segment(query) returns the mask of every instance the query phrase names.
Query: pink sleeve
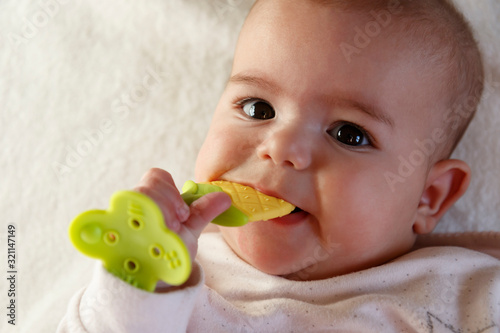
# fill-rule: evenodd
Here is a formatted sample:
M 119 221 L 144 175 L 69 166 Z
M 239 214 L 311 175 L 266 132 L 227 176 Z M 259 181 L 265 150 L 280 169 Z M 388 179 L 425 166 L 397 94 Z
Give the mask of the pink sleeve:
M 193 264 L 193 272 L 189 280 L 181 287 L 173 287 L 162 293 L 151 293 L 136 288 L 122 281 L 105 270 L 100 263 L 95 271 L 93 279 L 88 287 L 80 291 L 72 298 L 65 316 L 58 327 L 58 333 L 69 332 L 185 332 L 199 293 L 202 288 L 204 279 L 203 272 L 198 264 Z

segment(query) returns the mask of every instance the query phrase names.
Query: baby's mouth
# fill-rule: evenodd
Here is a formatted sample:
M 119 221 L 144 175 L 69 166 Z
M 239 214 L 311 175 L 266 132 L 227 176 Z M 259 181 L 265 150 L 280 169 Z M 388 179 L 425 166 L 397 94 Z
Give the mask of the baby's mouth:
M 279 225 L 286 226 L 290 226 L 302 223 L 303 222 L 307 221 L 307 217 L 309 216 L 309 213 L 298 207 L 295 207 L 290 213 L 281 217 L 269 220 L 270 221 Z

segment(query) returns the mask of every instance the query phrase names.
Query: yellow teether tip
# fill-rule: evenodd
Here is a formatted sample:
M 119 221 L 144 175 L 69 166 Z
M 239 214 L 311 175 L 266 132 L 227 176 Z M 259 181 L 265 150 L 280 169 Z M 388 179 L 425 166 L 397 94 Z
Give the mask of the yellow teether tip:
M 249 217 L 249 222 L 258 221 L 263 221 L 283 216 L 288 214 L 294 210 L 295 206 L 282 199 L 266 195 L 256 190 L 251 187 L 227 181 L 214 181 L 209 183 L 218 186 L 225 192 L 230 195 L 234 206 Z

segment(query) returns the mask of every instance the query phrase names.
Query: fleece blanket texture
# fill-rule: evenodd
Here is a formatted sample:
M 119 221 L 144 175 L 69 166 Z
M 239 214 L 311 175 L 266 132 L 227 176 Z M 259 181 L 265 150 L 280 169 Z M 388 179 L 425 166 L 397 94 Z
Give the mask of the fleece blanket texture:
M 76 253 L 67 236 L 68 223 L 80 212 L 93 208 L 106 208 L 113 191 L 132 188 L 150 167 L 161 167 L 171 172 L 178 186 L 192 177 L 197 152 L 207 131 L 212 114 L 230 72 L 233 51 L 239 29 L 251 4 L 252 0 L 150 0 L 146 1 L 118 0 L 5 0 L 0 3 L 0 180 L 0 209 L 3 213 L 0 223 L 0 265 L 2 272 L 15 271 L 15 297 L 8 296 L 10 282 L 4 277 L 0 278 L 1 332 L 54 332 L 72 294 L 89 281 L 94 261 Z M 484 55 L 487 76 L 485 94 L 479 111 L 453 156 L 468 162 L 473 171 L 470 190 L 444 218 L 435 232 L 500 231 L 498 207 L 500 199 L 500 141 L 498 136 L 500 125 L 500 44 L 499 29 L 500 3 L 496 0 L 454 0 L 473 26 Z M 12 298 L 15 302 L 16 326 L 7 324 L 6 307 Z M 15 239 L 15 260 L 13 268 L 8 268 L 8 235 Z

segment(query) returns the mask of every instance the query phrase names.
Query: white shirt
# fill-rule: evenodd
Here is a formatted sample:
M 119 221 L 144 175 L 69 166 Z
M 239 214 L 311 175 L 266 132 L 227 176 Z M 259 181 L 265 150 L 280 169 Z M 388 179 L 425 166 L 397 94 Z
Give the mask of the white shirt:
M 500 332 L 500 260 L 483 253 L 458 247 L 445 246 L 421 248 L 381 266 L 341 276 L 318 281 L 293 281 L 263 273 L 238 258 L 218 233 L 202 234 L 199 243 L 199 254 L 191 278 L 182 288 L 172 289 L 165 293 L 149 293 L 135 288 L 114 277 L 99 265 L 89 286 L 76 294 L 71 301 L 66 315 L 59 327 L 58 332 L 292 332 L 474 332 Z M 500 234 L 492 235 L 499 245 Z

